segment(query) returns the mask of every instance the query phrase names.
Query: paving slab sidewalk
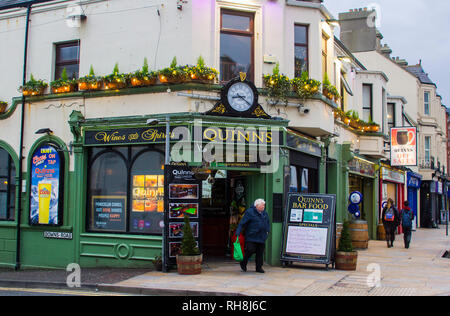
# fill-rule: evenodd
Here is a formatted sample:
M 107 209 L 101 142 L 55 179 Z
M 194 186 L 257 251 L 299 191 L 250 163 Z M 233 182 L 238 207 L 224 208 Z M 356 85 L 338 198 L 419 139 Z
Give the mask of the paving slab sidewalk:
M 385 241 L 370 241 L 369 248 L 358 252 L 358 269 L 353 272 L 334 270 L 326 270 L 321 266 L 307 266 L 295 264 L 287 268 L 264 266 L 265 274 L 252 272 L 253 264 L 249 262 L 248 273 L 241 272 L 239 265 L 233 262 L 205 263 L 201 274 L 193 276 L 179 275 L 175 272 L 164 273 L 153 271 L 116 283 L 100 284 L 98 290 L 153 295 L 205 295 L 294 296 L 343 296 L 347 295 L 358 296 L 383 296 L 387 295 L 406 296 L 419 296 L 448 295 L 450 291 L 450 259 L 441 257 L 450 249 L 450 237 L 445 236 L 445 229 L 419 229 L 413 233 L 413 238 L 410 249 L 403 249 L 403 235 L 398 235 L 394 248 L 387 249 Z M 381 279 L 377 282 L 376 275 L 379 270 Z

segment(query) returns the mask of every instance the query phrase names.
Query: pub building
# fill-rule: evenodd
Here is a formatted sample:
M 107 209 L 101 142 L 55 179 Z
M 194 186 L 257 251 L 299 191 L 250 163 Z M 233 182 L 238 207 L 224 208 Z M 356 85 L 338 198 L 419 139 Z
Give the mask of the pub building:
M 406 175 L 405 171 L 385 164 L 381 164 L 380 177 L 380 202 L 379 217 L 381 220 L 382 210 L 389 197 L 394 201 L 394 205 L 398 210 L 402 210 L 405 199 L 405 191 Z

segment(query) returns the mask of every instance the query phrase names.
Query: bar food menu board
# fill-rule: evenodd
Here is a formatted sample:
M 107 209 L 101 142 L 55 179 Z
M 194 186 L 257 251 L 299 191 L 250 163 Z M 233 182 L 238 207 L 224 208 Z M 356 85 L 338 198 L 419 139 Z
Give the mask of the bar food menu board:
M 94 230 L 126 231 L 126 204 L 127 199 L 126 196 L 92 196 L 92 202 Z
M 201 251 L 201 246 L 200 242 L 201 238 L 201 229 L 200 225 L 201 221 L 201 214 L 200 207 L 201 203 L 202 181 L 197 179 L 191 168 L 185 165 L 166 165 L 164 169 L 165 173 L 165 188 L 168 193 L 164 195 L 165 207 L 164 217 L 165 251 L 164 251 L 166 266 L 168 267 L 176 264 L 176 255 L 180 253 L 181 249 L 181 242 L 183 237 L 184 219 L 185 214 L 189 216 L 191 228 L 195 239 Z
M 335 205 L 336 197 L 333 195 L 313 194 L 289 193 L 288 196 L 285 210 L 286 214 L 285 218 L 282 254 L 281 260 L 284 262 L 294 262 L 315 263 L 329 265 L 335 260 L 332 256 L 334 251 L 335 217 Z

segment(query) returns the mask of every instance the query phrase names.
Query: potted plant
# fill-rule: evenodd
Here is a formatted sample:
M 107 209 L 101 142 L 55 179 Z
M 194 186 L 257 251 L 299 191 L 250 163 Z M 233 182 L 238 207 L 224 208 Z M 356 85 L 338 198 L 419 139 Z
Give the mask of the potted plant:
M 272 74 L 265 75 L 263 79 L 267 94 L 274 104 L 278 103 L 280 101 L 287 103 L 288 101 L 288 96 L 291 90 L 291 82 L 289 78 L 279 72 L 279 63 L 277 63 L 273 70 Z
M 30 79 L 25 85 L 20 87 L 18 90 L 22 92 L 23 96 L 36 96 L 41 95 L 44 93 L 45 89 L 48 85 L 47 83 L 42 80 L 37 80 L 33 77 L 32 73 Z
M 183 236 L 181 246 L 181 253 L 176 256 L 177 266 L 179 274 L 188 275 L 199 274 L 201 273 L 202 255 L 199 250 L 193 235 L 189 219 L 189 215 L 185 214 L 184 219 Z
M 89 75 L 82 77 L 78 79 L 78 89 L 81 91 L 85 91 L 98 90 L 101 88 L 102 82 L 102 78 L 95 75 L 95 73 L 92 65 L 91 64 Z
M 327 73 L 325 73 L 323 83 L 323 87 L 322 92 L 324 96 L 330 99 L 331 94 L 330 93 L 330 87 L 332 86 Z
M 321 85 L 320 81 L 313 79 L 309 78 L 309 76 L 308 72 L 304 71 L 302 74 L 300 78 L 294 78 L 292 81 L 292 85 L 295 92 L 301 99 L 306 99 L 310 98 L 316 94 L 318 92 Z
M 66 68 L 63 68 L 63 70 L 60 79 L 51 82 L 50 85 L 52 92 L 52 93 L 56 94 L 61 93 L 66 93 L 75 91 L 76 87 L 76 80 L 72 80 L 68 79 Z
M 162 256 L 160 255 L 156 255 L 152 261 L 152 262 L 154 265 L 156 271 L 162 271 Z
M 330 99 L 335 100 L 333 101 L 338 102 L 340 98 L 341 98 L 339 93 L 336 87 L 332 85 L 330 85 L 328 89 L 329 93 Z
M 185 68 L 177 65 L 177 61 L 176 57 L 174 57 L 171 63 L 170 67 L 165 68 L 159 71 L 158 75 L 160 83 L 180 83 L 185 81 L 187 76 Z
M 337 250 L 335 259 L 336 269 L 341 270 L 352 271 L 356 270 L 357 266 L 357 260 L 358 254 L 353 248 L 351 236 L 349 226 L 350 225 L 349 221 L 345 221 L 341 233 L 341 237 L 339 242 L 339 246 Z
M 207 83 L 212 83 L 216 79 L 218 75 L 218 71 L 214 68 L 206 67 L 205 64 L 204 60 L 202 56 L 199 56 L 196 66 L 191 66 L 186 69 L 190 79 L 193 81 Z
M 8 103 L 3 101 L 0 101 L 0 114 L 5 112 L 8 105 Z
M 110 90 L 123 89 L 123 88 L 127 87 L 128 76 L 127 74 L 123 74 L 119 72 L 119 67 L 118 63 L 116 63 L 113 70 L 113 73 L 109 75 L 103 77 L 103 78 L 105 89 Z
M 149 71 L 149 68 L 147 58 L 146 59 L 145 57 L 144 62 L 142 69 L 130 74 L 130 81 L 132 86 L 134 87 L 138 87 L 154 85 L 156 82 L 157 77 L 157 73 L 153 71 Z
M 369 121 L 368 124 L 368 131 L 373 132 L 379 132 L 380 126 L 376 123 L 372 121 Z

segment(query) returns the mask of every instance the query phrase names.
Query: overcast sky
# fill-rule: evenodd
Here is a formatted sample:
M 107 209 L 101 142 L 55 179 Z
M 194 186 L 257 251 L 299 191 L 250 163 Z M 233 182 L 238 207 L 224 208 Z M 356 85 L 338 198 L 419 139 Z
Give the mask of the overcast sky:
M 399 57 L 407 60 L 410 65 L 417 64 L 422 58 L 422 66 L 432 80 L 437 84 L 438 92 L 443 98 L 443 103 L 450 108 L 450 0 L 340 0 L 325 0 L 324 4 L 337 20 L 338 13 L 349 11 L 349 9 L 367 7 L 373 4 L 377 4 L 381 11 L 381 16 L 379 29 L 384 37 L 382 43 L 389 45 L 393 52 L 391 56 Z

